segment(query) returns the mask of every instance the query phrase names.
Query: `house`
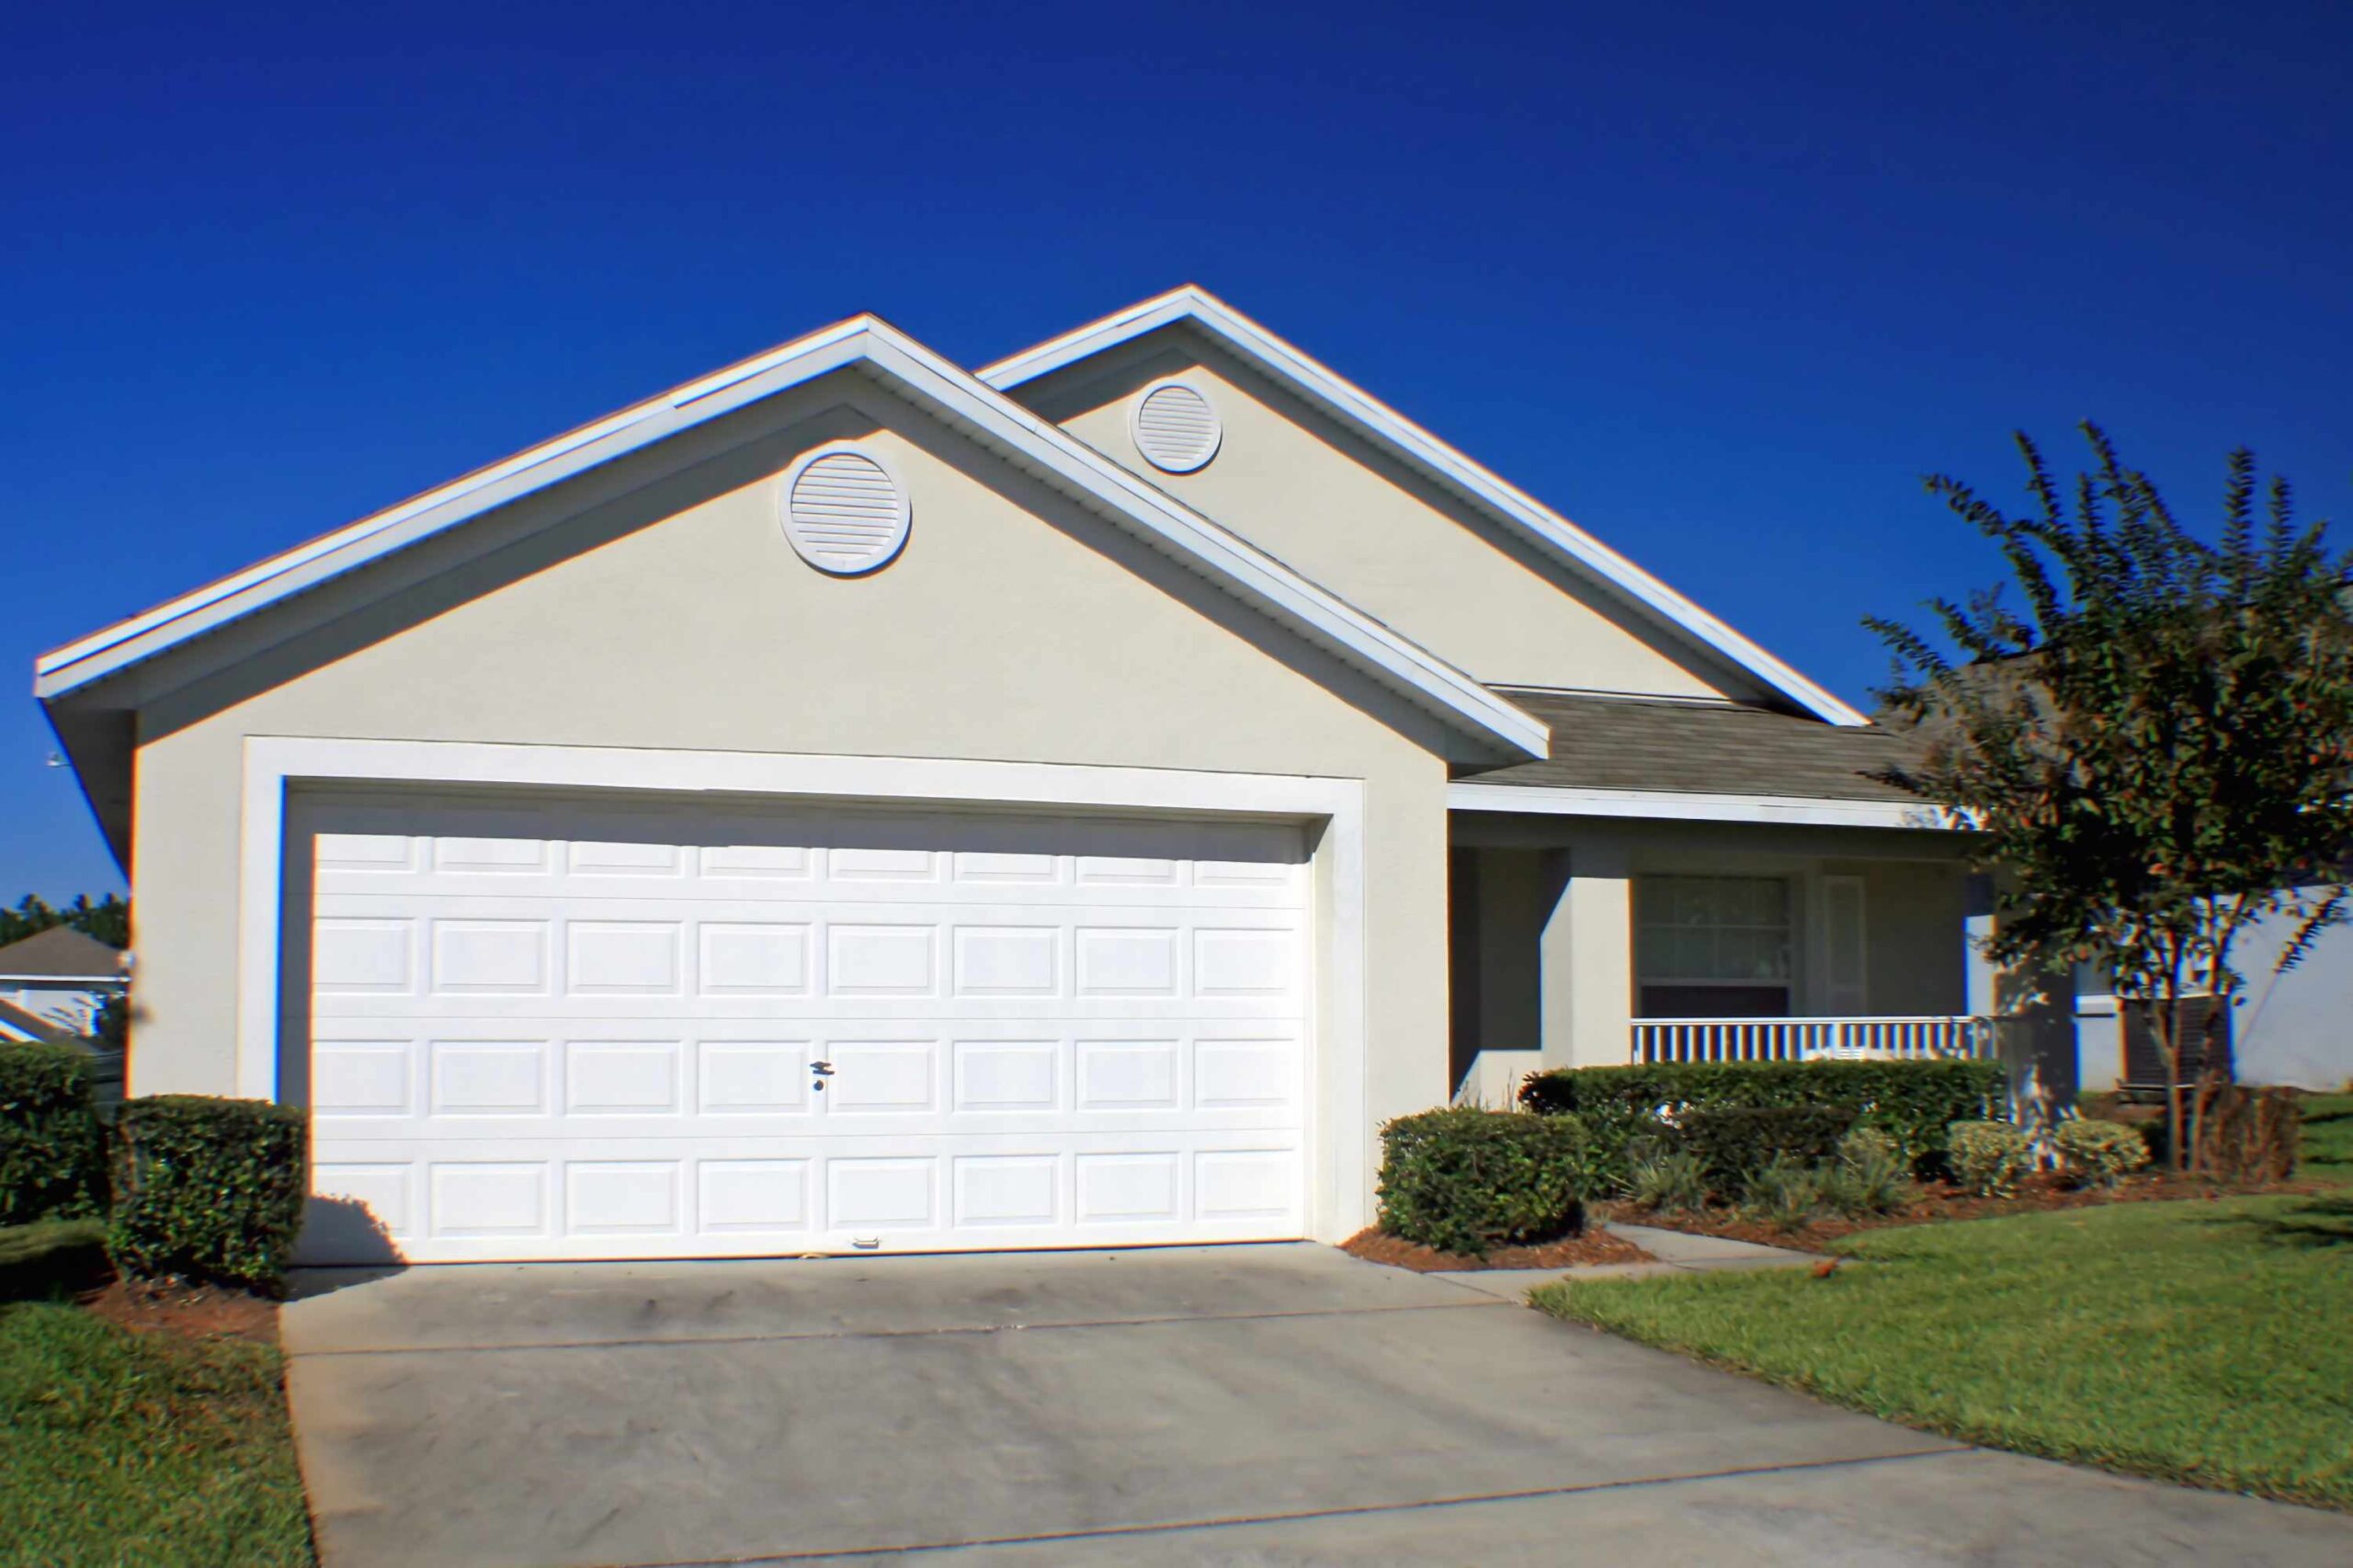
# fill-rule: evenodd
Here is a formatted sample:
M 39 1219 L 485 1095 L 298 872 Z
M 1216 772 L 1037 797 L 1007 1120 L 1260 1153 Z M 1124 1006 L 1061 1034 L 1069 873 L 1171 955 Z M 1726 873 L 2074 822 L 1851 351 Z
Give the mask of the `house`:
M 595 1258 L 1347 1237 L 1371 1218 L 1379 1124 L 1540 1062 L 1967 1049 L 1961 847 L 1920 807 L 1867 777 L 1894 743 L 1852 708 L 1559 515 L 1215 298 L 1185 287 L 972 372 L 871 315 L 843 321 L 546 442 L 44 655 L 36 686 L 136 895 L 139 995 L 131 1088 L 283 1097 L 314 1111 L 313 1259 Z
M 89 1053 L 95 1096 L 101 1108 L 110 1108 L 120 1100 L 124 1074 L 124 1052 L 96 1039 L 97 1015 L 108 1002 L 122 995 L 127 985 L 120 951 L 72 927 L 55 926 L 0 948 L 0 1043 L 70 1043 Z
M 2234 945 L 2235 966 L 2245 977 L 2237 1003 L 2210 1034 L 2203 1032 L 2209 1008 L 2200 998 L 2192 1000 L 2187 1020 L 2197 1032 L 2186 1042 L 2183 1080 L 2195 1081 L 2209 1067 L 2242 1083 L 2336 1092 L 2353 1082 L 2353 925 L 2337 924 L 2321 930 L 2297 965 L 2283 971 L 2278 966 L 2300 923 L 2282 915 L 2253 920 Z M 2097 966 L 2082 965 L 2075 972 L 2067 999 L 2081 1052 L 2076 1079 L 2084 1090 L 2160 1095 L 2167 1079 L 2162 1048 L 2145 1006 L 2122 1003 L 2109 979 Z M 1990 964 L 1972 948 L 1970 996 L 1972 1011 L 1994 1011 L 1995 982 Z M 1970 924 L 1972 939 L 1991 926 L 1981 893 Z
M 97 1015 L 108 1000 L 122 994 L 127 985 L 120 951 L 76 929 L 59 925 L 0 948 L 0 1004 L 38 1018 L 68 1036 L 90 1034 Z

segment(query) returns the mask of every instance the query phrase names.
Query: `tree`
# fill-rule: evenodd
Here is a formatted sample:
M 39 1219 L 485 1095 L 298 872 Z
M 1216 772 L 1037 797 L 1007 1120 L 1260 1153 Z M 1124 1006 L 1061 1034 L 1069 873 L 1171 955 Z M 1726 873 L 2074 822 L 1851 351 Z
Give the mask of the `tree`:
M 1927 488 L 2001 550 L 2011 583 L 1932 606 L 1939 640 L 1883 618 L 1866 619 L 1896 655 L 1893 682 L 1877 695 L 1924 740 L 1922 760 L 1884 776 L 1975 830 L 1976 855 L 2003 888 L 1989 958 L 2060 973 L 2089 962 L 2113 976 L 2118 995 L 2148 1007 L 2165 1063 L 2175 1167 L 2194 1168 L 2199 1136 L 2184 1108 L 2185 999 L 2212 995 L 2203 1028 L 2216 1029 L 2243 988 L 2235 944 L 2265 917 L 2290 923 L 2278 969 L 2301 961 L 2322 929 L 2345 916 L 2344 856 L 2353 845 L 2353 556 L 2333 551 L 2324 521 L 2299 528 L 2284 479 L 2259 489 L 2252 453 L 2231 453 L 2220 530 L 2211 540 L 2184 528 L 2144 473 L 2126 467 L 2101 429 L 2084 425 L 2095 465 L 2063 496 L 2035 445 L 2020 433 L 2032 510 L 2012 517 L 1953 478 L 1930 477 Z
M 61 909 L 51 905 L 38 894 L 26 894 L 13 909 L 0 908 L 0 947 L 59 926 L 68 926 L 119 949 L 130 944 L 129 903 L 119 895 L 108 894 L 94 903 L 86 894 L 77 895 L 72 903 Z

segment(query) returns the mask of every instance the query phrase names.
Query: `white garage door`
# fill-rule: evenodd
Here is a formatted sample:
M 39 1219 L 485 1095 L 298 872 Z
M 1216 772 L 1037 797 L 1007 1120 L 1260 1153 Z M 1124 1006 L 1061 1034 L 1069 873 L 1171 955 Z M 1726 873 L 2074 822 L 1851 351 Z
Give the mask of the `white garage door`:
M 298 803 L 290 866 L 312 868 L 310 954 L 289 951 L 288 1023 L 285 1073 L 314 1109 L 314 1206 L 303 1254 L 322 1262 L 396 1252 L 414 1260 L 694 1256 L 1257 1239 L 1302 1235 L 1308 892 L 1299 828 L 1254 823 L 1121 823 L 1029 817 L 447 804 L 322 798 Z

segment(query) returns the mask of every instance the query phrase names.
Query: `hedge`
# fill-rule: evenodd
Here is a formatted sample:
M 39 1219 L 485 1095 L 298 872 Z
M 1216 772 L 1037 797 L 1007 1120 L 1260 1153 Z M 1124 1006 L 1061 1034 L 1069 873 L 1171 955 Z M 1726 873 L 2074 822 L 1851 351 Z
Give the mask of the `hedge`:
M 302 1219 L 307 1189 L 307 1119 L 301 1110 L 265 1101 L 190 1096 L 165 1096 L 125 1101 L 116 1118 L 113 1166 L 116 1199 L 108 1247 L 119 1270 L 135 1278 L 177 1278 L 268 1289 L 279 1284 Z
M 1530 1076 L 1522 1087 L 1521 1104 L 1541 1114 L 1574 1114 L 1586 1125 L 1597 1172 L 1614 1183 L 1625 1180 L 1630 1145 L 1666 1132 L 1663 1114 L 1677 1117 L 1690 1109 L 1817 1107 L 1848 1111 L 1855 1125 L 1878 1128 L 1894 1139 L 1905 1160 L 1915 1163 L 1943 1153 L 1948 1126 L 1998 1112 L 2006 1094 L 2006 1069 L 1996 1061 L 1932 1061 L 1666 1064 L 1555 1070 Z
M 1784 1155 L 1808 1165 L 1836 1157 L 1840 1142 L 1856 1122 L 1856 1113 L 1847 1108 L 1829 1106 L 1758 1107 L 1691 1107 L 1681 1112 L 1675 1131 L 1681 1147 L 1699 1161 L 1710 1192 L 1728 1199 L 1742 1193 L 1750 1176 Z
M 1482 1257 L 1496 1246 L 1547 1241 L 1579 1231 L 1589 1177 L 1586 1132 L 1575 1118 L 1456 1108 L 1399 1118 L 1383 1125 L 1379 1229 L 1387 1233 L 1448 1253 Z
M 0 1225 L 17 1226 L 50 1219 L 73 1219 L 100 1213 L 105 1200 L 104 1129 L 93 1104 L 92 1062 L 86 1051 L 70 1044 L 13 1043 L 0 1046 Z

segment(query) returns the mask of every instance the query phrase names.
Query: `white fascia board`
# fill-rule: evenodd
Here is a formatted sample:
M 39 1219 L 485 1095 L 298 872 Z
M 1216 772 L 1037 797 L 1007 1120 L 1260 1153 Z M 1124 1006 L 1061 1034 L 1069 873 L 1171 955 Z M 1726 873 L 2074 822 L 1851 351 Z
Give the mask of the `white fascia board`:
M 1888 828 L 1940 831 L 1963 829 L 1966 825 L 1926 802 L 1847 801 L 1820 798 L 1478 784 L 1474 781 L 1449 784 L 1447 807 L 1452 811 L 1847 827 Z
M 1619 592 L 1822 720 L 1843 727 L 1869 724 L 1865 715 L 1564 517 L 1329 369 L 1203 290 L 1187 285 L 979 369 L 979 380 L 1005 392 L 1118 345 L 1178 322 L 1190 322 L 1229 349 L 1360 434 L 1482 508 L 1552 555 Z
M 769 391 L 811 379 L 854 360 L 871 318 L 860 317 L 840 323 L 540 444 L 40 656 L 35 663 L 35 696 L 48 700 L 294 593 L 724 412 L 749 398 L 717 395 L 757 379 Z
M 1346 604 L 1245 540 L 1071 436 L 886 324 L 877 324 L 870 355 L 879 368 L 996 442 L 1042 461 L 1051 472 L 1120 518 L 1145 524 L 1147 539 L 1260 608 L 1311 632 L 1316 641 L 1460 724 L 1467 722 L 1485 739 L 1536 759 L 1549 756 L 1550 728 L 1461 671 Z
M 1547 726 L 1463 673 L 1366 616 L 884 323 L 868 314 L 835 324 L 556 438 L 42 656 L 36 664 L 36 695 L 49 700 L 296 592 L 700 423 L 849 365 L 870 370 L 1096 504 L 1117 523 L 1194 567 L 1213 583 L 1367 672 L 1441 719 L 1504 752 L 1539 758 L 1549 753 Z

